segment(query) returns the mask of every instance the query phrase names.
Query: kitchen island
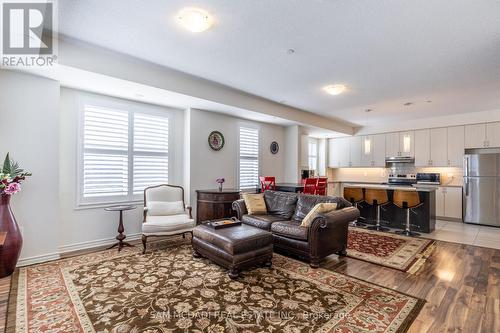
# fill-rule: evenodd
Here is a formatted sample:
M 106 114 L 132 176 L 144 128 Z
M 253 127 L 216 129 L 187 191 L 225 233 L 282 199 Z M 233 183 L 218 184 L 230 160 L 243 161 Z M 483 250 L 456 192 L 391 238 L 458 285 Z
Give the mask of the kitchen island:
M 387 190 L 390 203 L 382 207 L 381 212 L 381 219 L 389 222 L 386 226 L 398 229 L 404 229 L 406 215 L 405 210 L 396 206 L 392 203 L 394 190 L 411 191 L 417 191 L 422 205 L 411 210 L 417 214 L 410 213 L 410 222 L 413 230 L 417 232 L 430 233 L 435 230 L 436 214 L 436 194 L 437 186 L 399 185 L 352 183 L 345 183 L 342 187 L 347 188 L 380 189 Z M 360 216 L 368 220 L 376 220 L 376 211 L 372 206 L 362 202 L 358 207 L 360 211 Z

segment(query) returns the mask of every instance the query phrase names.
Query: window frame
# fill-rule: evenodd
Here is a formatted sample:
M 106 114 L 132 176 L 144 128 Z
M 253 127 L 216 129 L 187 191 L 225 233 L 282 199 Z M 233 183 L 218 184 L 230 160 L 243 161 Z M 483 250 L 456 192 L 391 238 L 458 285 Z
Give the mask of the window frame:
M 309 137 L 308 140 L 308 166 L 309 170 L 314 170 L 316 174 L 319 168 L 319 143 L 318 139 Z M 310 161 L 311 158 L 315 158 L 316 163 L 314 168 L 311 168 Z M 313 143 L 316 148 L 314 154 L 315 155 L 311 154 L 311 151 L 310 146 L 313 145 Z
M 164 117 L 168 119 L 168 178 L 170 183 L 173 174 L 172 165 L 174 157 L 174 137 L 173 133 L 175 116 L 171 110 L 165 109 L 159 106 L 104 96 L 98 96 L 84 95 L 78 97 L 77 101 L 78 105 L 77 137 L 76 162 L 76 205 L 75 209 L 81 209 L 105 207 L 110 205 L 134 203 L 141 203 L 143 200 L 143 194 L 133 194 L 133 159 L 134 155 L 133 138 L 134 134 L 133 127 L 133 119 L 135 113 Z M 128 113 L 128 148 L 127 152 L 128 160 L 128 173 L 127 196 L 107 196 L 84 198 L 83 193 L 83 184 L 84 178 L 83 171 L 84 155 L 85 151 L 84 144 L 84 130 L 85 108 L 88 105 L 103 109 L 123 111 Z
M 253 192 L 254 190 L 249 188 L 241 189 L 240 178 L 240 132 L 241 128 L 245 128 L 257 130 L 258 136 L 258 148 L 257 161 L 258 167 L 256 189 L 259 185 L 258 177 L 260 176 L 262 160 L 261 151 L 262 153 L 261 146 L 261 128 L 258 124 L 243 122 L 238 122 L 237 133 L 237 178 L 236 176 L 237 182 L 237 189 L 243 192 Z

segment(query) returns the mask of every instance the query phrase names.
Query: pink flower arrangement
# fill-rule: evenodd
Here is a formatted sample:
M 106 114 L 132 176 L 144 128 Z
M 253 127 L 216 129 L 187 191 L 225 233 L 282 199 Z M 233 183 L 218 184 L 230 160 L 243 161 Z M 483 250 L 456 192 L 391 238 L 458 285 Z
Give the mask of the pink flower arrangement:
M 25 171 L 19 167 L 18 163 L 10 160 L 9 154 L 8 152 L 1 170 L 0 168 L 0 195 L 11 195 L 17 193 L 21 190 L 21 181 L 25 180 L 26 177 L 31 176 L 31 173 Z
M 219 178 L 215 181 L 219 184 L 223 184 L 225 182 L 225 178 Z

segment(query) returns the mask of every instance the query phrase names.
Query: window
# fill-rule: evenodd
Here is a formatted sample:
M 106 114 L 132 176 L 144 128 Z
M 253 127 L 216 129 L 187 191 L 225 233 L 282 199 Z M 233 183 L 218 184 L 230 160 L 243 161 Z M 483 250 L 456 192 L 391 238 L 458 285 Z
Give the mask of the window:
M 84 204 L 117 202 L 137 200 L 141 198 L 145 187 L 162 183 L 168 183 L 169 157 L 169 120 L 167 116 L 132 110 L 125 107 L 116 109 L 100 106 L 85 104 L 83 110 L 82 150 L 80 177 L 80 192 L 79 201 Z
M 309 137 L 308 148 L 308 166 L 310 170 L 312 170 L 317 171 L 318 167 L 318 143 L 316 139 L 310 138 Z
M 240 189 L 255 189 L 259 184 L 258 178 L 259 176 L 259 133 L 258 129 L 245 127 L 240 127 L 239 144 L 239 185 Z

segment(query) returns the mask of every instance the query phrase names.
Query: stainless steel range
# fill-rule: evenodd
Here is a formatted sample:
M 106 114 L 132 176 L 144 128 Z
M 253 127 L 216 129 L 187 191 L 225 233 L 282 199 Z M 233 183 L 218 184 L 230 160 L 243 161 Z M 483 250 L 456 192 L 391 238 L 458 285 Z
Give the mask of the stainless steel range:
M 416 174 L 412 173 L 406 174 L 402 173 L 398 173 L 396 174 L 389 174 L 388 177 L 388 182 L 386 182 L 390 185 L 400 185 L 412 186 L 412 185 L 417 183 L 416 176 Z

